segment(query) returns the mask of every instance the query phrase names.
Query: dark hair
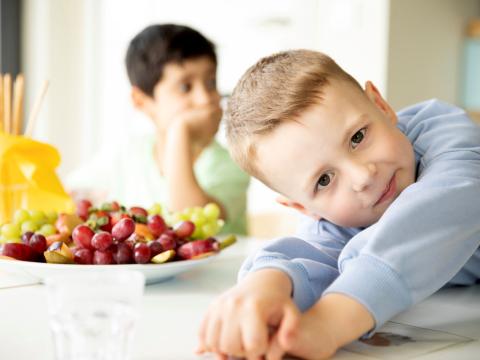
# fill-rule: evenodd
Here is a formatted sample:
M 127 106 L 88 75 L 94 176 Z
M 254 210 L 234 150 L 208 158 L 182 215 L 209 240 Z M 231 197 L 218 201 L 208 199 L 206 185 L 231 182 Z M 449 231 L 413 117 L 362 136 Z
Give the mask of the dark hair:
M 148 95 L 153 96 L 153 90 L 156 84 L 161 80 L 165 65 L 169 63 L 176 63 L 180 64 L 185 60 L 195 58 L 202 56 L 209 56 L 216 66 L 217 62 L 214 44 L 197 31 L 187 26 L 172 24 L 163 24 L 161 25 L 152 25 L 147 27 L 134 37 L 129 44 L 125 60 L 126 62 L 127 73 L 131 84 L 139 88 Z

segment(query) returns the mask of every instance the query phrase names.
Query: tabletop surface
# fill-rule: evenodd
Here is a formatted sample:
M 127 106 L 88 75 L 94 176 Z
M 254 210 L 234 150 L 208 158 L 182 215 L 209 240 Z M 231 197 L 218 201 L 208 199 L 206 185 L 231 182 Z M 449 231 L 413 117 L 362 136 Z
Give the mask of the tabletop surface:
M 197 339 L 198 324 L 210 302 L 222 292 L 235 284 L 238 269 L 246 255 L 263 243 L 258 240 L 245 238 L 223 252 L 213 261 L 169 280 L 146 287 L 135 335 L 132 360 L 175 359 L 211 359 L 208 355 L 200 357 L 194 355 Z M 480 358 L 480 286 L 444 289 L 388 322 L 370 343 L 355 342 L 337 352 L 334 359 L 453 359 L 457 360 Z M 45 287 L 32 280 L 0 268 L 0 360 L 54 359 L 52 338 L 49 330 Z

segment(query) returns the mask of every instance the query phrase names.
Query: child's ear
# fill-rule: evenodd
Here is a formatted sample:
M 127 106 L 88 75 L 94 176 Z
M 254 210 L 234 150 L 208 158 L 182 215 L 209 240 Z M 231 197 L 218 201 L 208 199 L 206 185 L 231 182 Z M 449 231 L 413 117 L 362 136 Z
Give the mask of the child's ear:
M 148 115 L 150 115 L 151 98 L 147 95 L 139 88 L 135 86 L 132 86 L 131 92 L 131 96 L 132 102 L 135 108 L 147 114 Z
M 282 205 L 288 207 L 292 208 L 298 211 L 303 214 L 313 218 L 316 220 L 320 220 L 322 218 L 321 217 L 308 211 L 304 206 L 299 203 L 291 201 L 291 200 L 287 198 L 282 196 L 278 196 L 276 199 L 277 202 Z
M 391 120 L 393 124 L 397 124 L 397 116 L 395 112 L 387 102 L 388 101 L 384 100 L 379 91 L 371 81 L 367 81 L 365 84 L 365 93 L 372 103 L 373 103 Z

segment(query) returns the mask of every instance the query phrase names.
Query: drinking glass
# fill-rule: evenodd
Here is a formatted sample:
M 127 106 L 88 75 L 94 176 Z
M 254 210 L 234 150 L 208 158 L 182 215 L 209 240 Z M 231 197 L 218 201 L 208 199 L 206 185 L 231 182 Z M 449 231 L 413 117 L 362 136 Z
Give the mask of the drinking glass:
M 80 268 L 79 274 L 73 274 L 53 276 L 46 279 L 47 295 L 51 329 L 55 347 L 56 360 L 125 360 L 129 359 L 135 323 L 139 313 L 140 302 L 143 294 L 145 279 L 141 272 L 123 270 L 91 271 L 82 272 Z

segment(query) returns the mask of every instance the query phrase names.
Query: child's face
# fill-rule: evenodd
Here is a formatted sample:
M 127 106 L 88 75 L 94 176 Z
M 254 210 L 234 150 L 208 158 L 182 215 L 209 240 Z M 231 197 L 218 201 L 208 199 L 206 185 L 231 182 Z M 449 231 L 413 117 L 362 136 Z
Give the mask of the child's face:
M 347 82 L 333 81 L 324 90 L 324 98 L 321 103 L 306 110 L 297 121 L 286 121 L 271 133 L 262 137 L 257 146 L 257 166 L 264 175 L 268 184 L 289 199 L 286 204 L 317 218 L 322 218 L 341 226 L 355 227 L 368 226 L 376 222 L 404 189 L 415 181 L 415 161 L 412 146 L 408 139 L 396 126 L 397 119 L 395 113 L 383 99 L 373 85 L 368 83 L 364 94 Z
M 161 79 L 154 88 L 153 97 L 149 97 L 141 103 L 141 109 L 150 116 L 158 127 L 166 129 L 177 118 L 187 113 L 200 109 L 215 109 L 219 108 L 220 97 L 216 87 L 216 64 L 207 56 L 200 57 L 186 60 L 180 64 L 174 63 L 167 63 L 164 67 L 163 74 Z M 211 125 L 216 129 L 218 126 L 218 119 L 212 119 Z

